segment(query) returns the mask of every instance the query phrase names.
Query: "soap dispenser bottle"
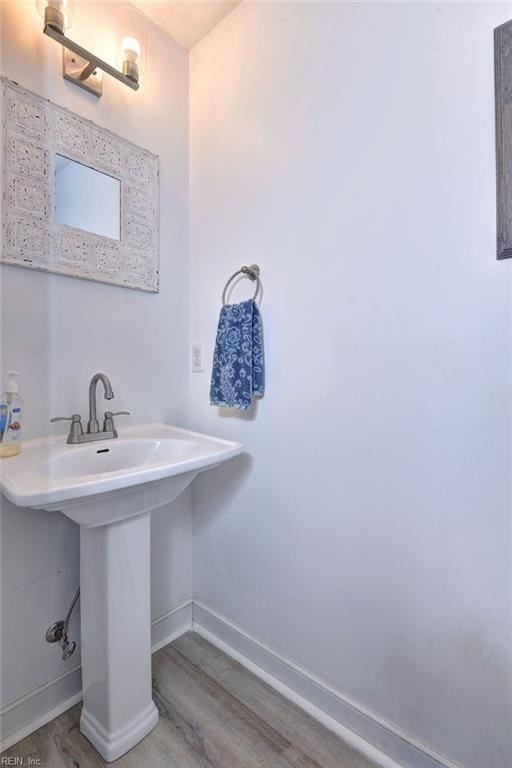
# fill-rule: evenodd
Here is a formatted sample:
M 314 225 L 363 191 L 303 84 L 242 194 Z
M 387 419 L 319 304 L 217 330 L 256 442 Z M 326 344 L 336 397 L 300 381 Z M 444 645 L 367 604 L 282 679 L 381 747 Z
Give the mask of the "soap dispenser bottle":
M 18 392 L 18 386 L 15 378 L 18 373 L 17 371 L 8 371 L 8 380 L 0 404 L 0 458 L 12 456 L 19 454 L 21 449 L 21 431 L 23 402 L 22 398 Z

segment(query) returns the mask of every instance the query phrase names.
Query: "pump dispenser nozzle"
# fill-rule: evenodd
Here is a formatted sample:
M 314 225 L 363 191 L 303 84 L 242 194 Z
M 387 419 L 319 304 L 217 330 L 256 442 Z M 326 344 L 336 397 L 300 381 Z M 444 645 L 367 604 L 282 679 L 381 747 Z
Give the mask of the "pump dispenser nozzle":
M 8 370 L 8 381 L 6 386 L 5 391 L 9 393 L 18 393 L 18 385 L 15 379 L 16 375 L 17 376 L 21 374 L 17 371 L 13 370 Z

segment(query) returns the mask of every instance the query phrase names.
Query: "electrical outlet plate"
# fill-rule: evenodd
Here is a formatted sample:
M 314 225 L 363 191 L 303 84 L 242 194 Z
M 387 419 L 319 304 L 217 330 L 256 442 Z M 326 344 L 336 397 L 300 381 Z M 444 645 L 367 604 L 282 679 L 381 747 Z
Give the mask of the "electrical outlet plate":
M 203 355 L 203 350 L 201 344 L 192 344 L 192 372 L 204 372 Z

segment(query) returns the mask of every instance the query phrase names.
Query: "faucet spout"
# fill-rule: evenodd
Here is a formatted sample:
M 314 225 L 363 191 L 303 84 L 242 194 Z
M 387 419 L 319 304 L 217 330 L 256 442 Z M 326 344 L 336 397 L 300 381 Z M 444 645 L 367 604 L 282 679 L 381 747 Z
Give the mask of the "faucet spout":
M 104 398 L 108 400 L 112 399 L 114 396 L 110 380 L 104 373 L 96 373 L 92 378 L 89 387 L 89 419 L 87 427 L 87 432 L 91 434 L 99 433 L 99 424 L 97 419 L 96 400 L 96 393 L 98 381 L 101 381 L 104 387 Z

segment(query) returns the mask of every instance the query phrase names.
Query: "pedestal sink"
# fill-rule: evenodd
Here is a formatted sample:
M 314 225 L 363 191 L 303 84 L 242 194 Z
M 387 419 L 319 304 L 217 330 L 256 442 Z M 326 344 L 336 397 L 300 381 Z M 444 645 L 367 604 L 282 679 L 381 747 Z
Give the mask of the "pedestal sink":
M 75 446 L 63 444 L 62 437 L 25 441 L 21 455 L 0 462 L 0 491 L 15 505 L 44 510 L 59 510 L 80 525 L 80 562 L 83 705 L 80 728 L 108 763 L 115 760 L 131 748 L 157 725 L 158 714 L 151 695 L 150 594 L 150 511 L 178 497 L 200 472 L 218 466 L 241 452 L 242 445 L 161 424 L 125 428 L 117 439 Z

